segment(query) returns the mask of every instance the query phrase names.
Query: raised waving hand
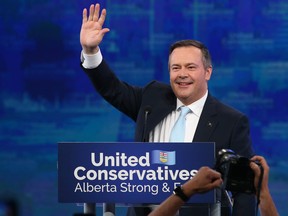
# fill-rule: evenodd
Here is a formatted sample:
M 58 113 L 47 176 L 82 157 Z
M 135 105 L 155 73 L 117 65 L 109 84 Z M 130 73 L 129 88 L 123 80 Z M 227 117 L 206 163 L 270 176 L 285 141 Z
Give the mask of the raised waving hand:
M 86 8 L 83 9 L 83 17 L 80 35 L 80 42 L 84 53 L 89 54 L 94 54 L 98 51 L 99 47 L 98 47 L 102 40 L 105 34 L 110 31 L 109 28 L 103 28 L 103 25 L 105 21 L 106 15 L 106 9 L 102 9 L 101 14 L 100 13 L 100 4 L 96 3 L 98 4 L 92 4 L 89 9 L 89 16 Z

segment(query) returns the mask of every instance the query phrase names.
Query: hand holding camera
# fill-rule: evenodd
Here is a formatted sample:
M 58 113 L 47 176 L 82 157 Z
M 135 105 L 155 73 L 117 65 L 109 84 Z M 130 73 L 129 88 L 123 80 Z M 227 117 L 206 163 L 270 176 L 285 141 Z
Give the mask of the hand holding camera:
M 217 159 L 215 167 L 217 171 L 221 173 L 223 181 L 223 187 L 227 190 L 233 192 L 240 192 L 250 194 L 255 194 L 257 189 L 255 187 L 255 175 L 254 171 L 258 165 L 260 177 L 257 177 L 257 183 L 258 187 L 261 187 L 262 180 L 263 174 L 263 168 L 256 158 L 250 160 L 248 158 L 237 155 L 233 150 L 229 149 L 223 149 L 218 152 Z M 253 165 L 251 168 L 251 163 Z

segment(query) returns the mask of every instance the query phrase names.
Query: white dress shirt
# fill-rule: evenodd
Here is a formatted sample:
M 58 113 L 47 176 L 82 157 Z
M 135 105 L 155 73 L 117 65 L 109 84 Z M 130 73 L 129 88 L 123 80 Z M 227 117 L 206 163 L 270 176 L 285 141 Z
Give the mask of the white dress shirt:
M 83 66 L 84 68 L 89 69 L 95 68 L 99 66 L 102 61 L 103 58 L 101 52 L 100 47 L 99 50 L 96 54 L 92 55 L 89 55 L 85 54 L 82 50 L 80 58 Z
M 185 105 L 178 99 L 177 98 L 177 103 L 176 110 L 173 111 L 158 124 L 155 128 L 155 129 L 150 132 L 149 137 L 149 141 L 152 142 L 169 142 L 170 136 L 171 131 L 180 114 L 180 107 Z M 192 142 L 202 111 L 206 100 L 208 95 L 208 90 L 205 95 L 201 98 L 188 106 L 192 112 L 188 113 L 186 116 L 185 135 L 184 142 Z

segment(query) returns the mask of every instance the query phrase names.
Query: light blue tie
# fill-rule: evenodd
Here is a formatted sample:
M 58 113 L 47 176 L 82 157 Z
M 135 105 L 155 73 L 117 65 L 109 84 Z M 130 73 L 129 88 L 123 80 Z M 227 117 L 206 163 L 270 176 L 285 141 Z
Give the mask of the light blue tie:
M 185 118 L 188 113 L 191 112 L 190 108 L 185 106 L 181 107 L 180 106 L 181 111 L 180 115 L 176 122 L 177 123 L 175 123 L 170 135 L 170 142 L 184 142 L 185 130 Z

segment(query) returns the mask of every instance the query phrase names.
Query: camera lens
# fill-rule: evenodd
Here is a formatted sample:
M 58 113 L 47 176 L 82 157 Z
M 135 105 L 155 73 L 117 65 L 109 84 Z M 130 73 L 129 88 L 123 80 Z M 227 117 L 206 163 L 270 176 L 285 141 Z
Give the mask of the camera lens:
M 229 149 L 223 149 L 218 152 L 218 154 L 215 169 L 221 173 L 223 181 L 223 187 L 227 190 L 234 192 L 253 193 L 255 192 L 254 183 L 254 173 L 250 167 L 250 160 L 247 158 L 237 155 L 233 150 Z

